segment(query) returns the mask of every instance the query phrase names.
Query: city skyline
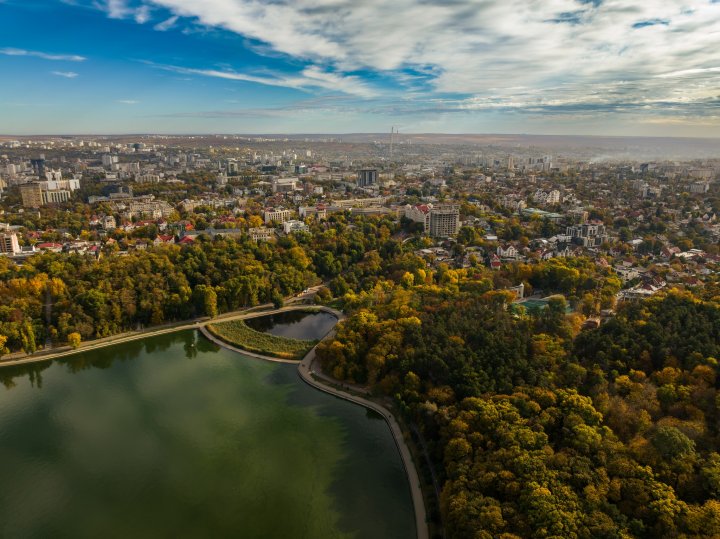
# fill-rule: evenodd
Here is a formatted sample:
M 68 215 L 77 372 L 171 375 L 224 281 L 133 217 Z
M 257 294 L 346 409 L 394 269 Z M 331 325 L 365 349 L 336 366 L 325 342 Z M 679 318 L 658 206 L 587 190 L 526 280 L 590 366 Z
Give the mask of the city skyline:
M 195 2 L 187 0 L 0 0 L 0 66 L 5 74 L 0 90 L 0 134 L 148 133 L 311 133 L 386 132 L 392 124 L 407 133 L 502 133 L 720 137 L 718 85 L 720 67 L 713 55 L 720 45 L 720 2 L 707 0 L 692 2 L 672 1 L 642 4 L 607 0 L 554 0 L 540 4 L 521 2 L 453 2 L 442 6 L 414 0 L 392 4 L 335 0 L 304 0 L 293 2 L 226 0 Z

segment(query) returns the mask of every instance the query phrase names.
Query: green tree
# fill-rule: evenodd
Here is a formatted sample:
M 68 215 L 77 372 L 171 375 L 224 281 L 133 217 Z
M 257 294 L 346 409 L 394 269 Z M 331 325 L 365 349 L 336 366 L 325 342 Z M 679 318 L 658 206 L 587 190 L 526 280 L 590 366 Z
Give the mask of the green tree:
M 212 318 L 216 317 L 218 313 L 218 300 L 217 293 L 212 286 L 203 284 L 197 286 L 194 293 L 195 297 L 196 308 L 205 315 Z
M 272 293 L 271 300 L 275 308 L 278 309 L 282 308 L 284 305 L 284 299 L 282 294 L 278 290 L 274 290 Z
M 662 426 L 657 429 L 652 438 L 652 443 L 655 448 L 663 458 L 670 459 L 681 457 L 694 453 L 695 447 L 695 443 L 679 430 L 671 426 Z

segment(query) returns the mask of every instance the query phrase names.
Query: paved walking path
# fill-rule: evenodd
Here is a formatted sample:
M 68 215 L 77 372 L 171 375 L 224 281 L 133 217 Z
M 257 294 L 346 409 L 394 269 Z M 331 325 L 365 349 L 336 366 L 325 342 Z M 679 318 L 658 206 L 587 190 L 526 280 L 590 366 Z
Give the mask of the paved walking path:
M 271 361 L 298 364 L 298 373 L 301 379 L 312 387 L 324 392 L 370 409 L 381 415 L 389 426 L 403 463 L 408 478 L 414 509 L 417 535 L 418 539 L 429 539 L 429 530 L 426 519 L 426 512 L 418 472 L 400 426 L 390 410 L 378 403 L 365 398 L 370 393 L 366 388 L 356 385 L 342 384 L 343 389 L 336 388 L 340 382 L 324 374 L 319 366 L 315 364 L 316 354 L 316 347 L 312 348 L 301 362 L 277 359 L 255 354 L 232 346 L 214 337 L 203 327 L 200 331 L 212 341 L 219 345 L 242 354 Z M 332 314 L 340 320 L 345 318 L 343 313 L 334 309 L 322 306 L 320 310 Z M 334 328 L 321 340 L 326 340 L 335 336 Z M 352 393 L 360 393 L 363 397 Z
M 303 381 L 322 391 L 368 408 L 380 414 L 389 426 L 402 460 L 408 478 L 414 509 L 417 535 L 418 539 L 429 539 L 429 530 L 427 522 L 426 512 L 418 472 L 400 426 L 391 412 L 383 406 L 367 399 L 336 388 L 320 380 L 328 380 L 327 376 L 315 369 L 314 365 L 315 359 L 315 347 L 305 357 L 298 367 L 298 372 Z M 335 332 L 331 332 L 330 337 Z
M 279 363 L 298 364 L 297 360 L 284 359 L 262 355 L 240 348 L 231 345 L 215 337 L 204 325 L 199 328 L 199 330 L 207 339 L 220 346 L 245 355 L 264 360 Z
M 204 318 L 193 321 L 91 341 L 81 344 L 76 350 L 69 347 L 59 348 L 49 352 L 42 352 L 16 359 L 12 358 L 0 361 L 0 367 L 47 361 L 126 342 L 191 329 L 197 329 L 207 338 L 218 345 L 244 355 L 275 362 L 297 364 L 299 377 L 306 383 L 319 390 L 370 409 L 380 414 L 389 426 L 402 460 L 408 478 L 415 514 L 417 535 L 418 539 L 429 539 L 429 530 L 426 519 L 426 512 L 419 477 L 409 449 L 399 424 L 390 411 L 384 406 L 365 397 L 370 394 L 366 387 L 342 383 L 343 390 L 336 387 L 340 382 L 324 374 L 319 366 L 315 364 L 316 354 L 316 347 L 312 348 L 301 362 L 270 357 L 240 349 L 230 345 L 216 338 L 205 328 L 206 324 L 268 315 L 288 311 L 308 308 L 310 306 L 290 305 L 279 309 L 265 310 L 257 310 L 272 307 L 268 304 L 251 309 L 225 314 L 213 319 Z M 344 314 L 334 309 L 323 306 L 313 306 L 320 310 L 335 315 L 340 321 L 345 318 Z M 334 328 L 322 340 L 331 339 L 335 334 Z
M 41 350 L 33 354 L 9 354 L 0 359 L 0 367 L 19 365 L 47 361 L 126 342 L 191 329 L 200 329 L 207 323 L 217 323 L 239 319 L 263 316 L 287 311 L 316 307 L 311 305 L 288 305 L 279 309 L 272 309 L 272 304 L 266 304 L 224 314 L 212 319 L 206 317 L 198 318 L 192 321 L 180 322 L 133 332 L 125 333 L 81 343 L 79 347 L 74 349 L 69 346 L 58 347 L 48 350 Z

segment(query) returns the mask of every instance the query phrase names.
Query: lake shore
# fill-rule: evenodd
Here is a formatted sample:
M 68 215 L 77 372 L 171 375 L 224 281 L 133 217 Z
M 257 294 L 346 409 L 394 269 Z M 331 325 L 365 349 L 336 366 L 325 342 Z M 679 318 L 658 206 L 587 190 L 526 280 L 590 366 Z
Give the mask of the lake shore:
M 354 385 L 343 384 L 323 373 L 320 366 L 316 364 L 316 344 L 298 364 L 298 374 L 303 381 L 314 388 L 334 396 L 372 410 L 380 415 L 389 427 L 402 461 L 407 476 L 413 502 L 416 524 L 416 531 L 418 539 L 429 539 L 429 531 L 425 505 L 419 475 L 409 447 L 399 423 L 391 411 L 380 403 L 370 400 L 369 391 L 365 388 Z M 234 347 L 212 336 L 206 329 L 202 328 L 201 332 L 213 342 L 231 350 L 247 355 L 270 361 L 296 363 L 296 361 L 288 361 L 252 353 Z M 331 308 L 322 306 L 320 310 L 334 315 L 340 323 L 346 316 L 341 312 Z M 333 327 L 319 342 L 332 338 L 336 334 Z
M 275 358 L 237 348 L 214 337 L 205 327 L 209 322 L 239 320 L 291 311 L 308 310 L 308 305 L 290 305 L 282 308 L 260 311 L 256 310 L 270 305 L 226 314 L 211 320 L 207 318 L 193 321 L 176 323 L 167 327 L 150 329 L 86 342 L 77 348 L 67 348 L 43 354 L 36 354 L 17 359 L 0 360 L 0 368 L 49 361 L 140 339 L 196 328 L 206 338 L 217 345 L 241 354 L 261 360 L 282 363 L 290 363 L 298 365 L 298 374 L 303 381 L 316 389 L 372 410 L 381 415 L 389 426 L 408 478 L 416 520 L 416 530 L 418 539 L 429 539 L 429 530 L 426 518 L 426 511 L 417 468 L 402 430 L 397 420 L 389 409 L 379 403 L 369 400 L 368 390 L 359 386 L 342 384 L 342 389 L 336 387 L 342 383 L 324 374 L 315 363 L 315 345 L 300 362 Z M 341 321 L 346 317 L 338 310 L 323 306 L 312 306 L 313 309 L 331 314 Z M 320 341 L 332 338 L 336 332 L 333 328 Z

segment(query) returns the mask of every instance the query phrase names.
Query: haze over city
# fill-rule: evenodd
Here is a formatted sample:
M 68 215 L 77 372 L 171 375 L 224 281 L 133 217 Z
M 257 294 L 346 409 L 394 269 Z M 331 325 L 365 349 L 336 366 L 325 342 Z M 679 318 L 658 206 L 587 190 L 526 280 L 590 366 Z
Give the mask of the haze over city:
M 0 91 L 0 134 L 204 133 L 301 133 L 386 132 L 392 124 L 405 133 L 506 133 L 720 137 L 718 110 L 720 3 L 708 0 L 696 1 L 629 2 L 620 0 L 462 1 L 435 4 L 420 0 L 394 2 L 337 0 L 264 1 L 230 0 L 0 0 L 0 66 L 4 75 Z

